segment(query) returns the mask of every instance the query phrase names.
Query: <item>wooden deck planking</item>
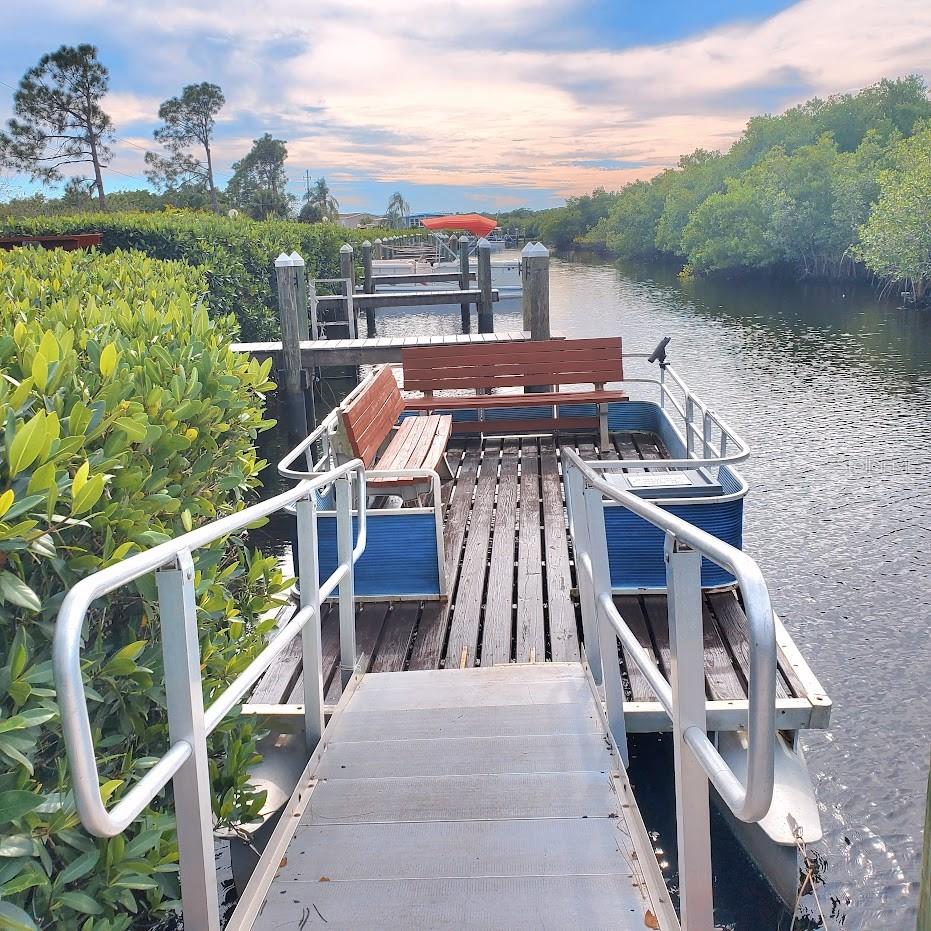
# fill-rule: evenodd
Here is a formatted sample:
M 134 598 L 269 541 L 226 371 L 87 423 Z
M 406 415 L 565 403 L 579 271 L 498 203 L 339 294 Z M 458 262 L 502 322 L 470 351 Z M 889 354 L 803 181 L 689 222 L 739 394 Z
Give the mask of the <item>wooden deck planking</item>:
M 517 534 L 517 512 L 519 489 L 519 442 L 513 440 L 503 443 L 487 588 L 483 627 L 481 660 L 484 666 L 505 663 L 510 660 L 514 614 L 515 545 Z
M 455 590 L 454 605 L 446 654 L 446 666 L 452 668 L 475 665 L 482 603 L 484 594 L 494 507 L 500 444 L 486 443 L 485 453 L 481 460 L 473 505 L 466 534 L 459 579 Z
M 540 441 L 541 490 L 545 546 L 546 598 L 550 637 L 550 654 L 553 661 L 573 661 L 580 657 L 578 626 L 572 595 L 572 583 L 568 547 L 568 531 L 565 514 L 562 480 L 559 471 L 558 455 L 555 443 L 550 437 Z
M 541 538 L 541 524 L 539 478 L 539 441 L 532 439 L 521 442 L 521 461 L 517 577 L 517 612 L 515 646 L 515 660 L 520 663 L 545 660 L 545 648 Z
M 614 596 L 615 606 L 641 645 L 652 659 L 656 661 L 648 623 L 643 614 L 639 597 L 635 595 Z M 636 663 L 628 662 L 625 655 L 624 664 L 630 692 L 630 701 L 655 701 L 656 697 L 648 681 Z
M 514 661 L 572 660 L 579 658 L 578 607 L 574 593 L 557 451 L 560 441 L 576 447 L 586 458 L 598 456 L 592 437 L 455 440 L 448 449 L 453 481 L 444 483 L 446 567 L 450 602 L 364 602 L 357 607 L 357 645 L 369 658 L 370 671 L 424 670 L 460 667 L 464 652 L 466 666 L 493 665 Z M 749 663 L 746 617 L 734 592 L 706 593 L 703 602 L 707 694 L 711 699 L 744 700 Z M 615 600 L 638 639 L 668 677 L 671 668 L 665 595 L 623 595 Z M 304 699 L 298 638 L 256 688 L 252 703 L 300 702 Z M 340 695 L 338 610 L 330 603 L 322 611 L 323 669 L 326 700 L 333 701 Z M 664 450 L 641 434 L 614 433 L 614 452 L 605 451 L 605 458 L 650 455 L 652 449 Z M 654 701 L 651 688 L 636 667 L 624 669 L 627 698 L 637 701 Z M 794 672 L 780 662 L 777 689 L 779 697 L 805 696 Z

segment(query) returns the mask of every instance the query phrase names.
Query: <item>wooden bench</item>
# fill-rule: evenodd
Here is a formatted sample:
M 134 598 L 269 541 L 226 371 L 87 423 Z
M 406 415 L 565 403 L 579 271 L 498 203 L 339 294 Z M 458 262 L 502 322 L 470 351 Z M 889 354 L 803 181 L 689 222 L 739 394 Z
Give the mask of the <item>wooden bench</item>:
M 441 478 L 449 476 L 445 453 L 452 426 L 452 417 L 437 415 L 406 418 L 397 424 L 398 417 L 406 407 L 391 368 L 385 365 L 350 402 L 338 410 L 339 428 L 351 455 L 362 460 L 367 470 L 384 471 L 423 469 L 441 472 Z M 375 474 L 367 477 L 367 486 L 375 494 L 399 494 L 406 499 L 418 497 L 431 489 L 431 480 L 426 477 L 379 477 Z
M 424 397 L 404 399 L 405 409 L 430 412 L 475 409 L 552 406 L 555 410 L 553 420 L 494 421 L 495 432 L 587 427 L 596 427 L 595 421 L 577 417 L 559 419 L 558 404 L 597 404 L 598 410 L 597 424 L 602 448 L 608 445 L 607 402 L 629 400 L 623 390 L 605 390 L 605 383 L 623 380 L 621 337 L 592 339 L 559 339 L 476 346 L 411 348 L 402 350 L 404 389 L 423 392 Z M 546 385 L 546 390 L 523 394 L 478 394 L 498 388 L 512 388 Z M 488 432 L 488 421 L 456 422 L 454 432 Z M 592 384 L 595 390 L 559 392 L 559 385 Z M 443 390 L 470 391 L 466 395 L 436 397 L 433 392 Z

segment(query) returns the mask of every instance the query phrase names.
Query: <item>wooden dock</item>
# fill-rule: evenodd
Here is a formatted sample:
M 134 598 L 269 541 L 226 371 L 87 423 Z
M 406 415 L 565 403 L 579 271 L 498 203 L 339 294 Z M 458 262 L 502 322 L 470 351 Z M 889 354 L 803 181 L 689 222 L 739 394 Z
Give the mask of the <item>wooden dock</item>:
M 369 365 L 387 363 L 400 363 L 403 348 L 422 346 L 453 346 L 457 345 L 524 341 L 531 338 L 528 332 L 498 332 L 494 333 L 450 334 L 427 336 L 407 336 L 346 339 L 300 340 L 301 367 L 305 368 L 353 365 Z M 275 370 L 283 365 L 281 341 L 269 342 L 235 343 L 232 347 L 233 351 L 248 353 L 260 361 L 271 358 Z
M 580 618 L 573 555 L 567 529 L 557 443 L 569 444 L 587 458 L 654 460 L 669 456 L 659 437 L 646 433 L 613 433 L 611 449 L 597 450 L 595 437 L 453 438 L 448 453 L 454 479 L 444 484 L 446 570 L 450 594 L 449 601 L 363 601 L 357 605 L 356 632 L 358 650 L 372 672 L 471 668 L 498 664 L 578 660 L 580 656 Z M 749 653 L 746 618 L 736 594 L 731 590 L 704 594 L 706 696 L 710 701 L 709 720 L 733 723 L 746 708 Z M 614 601 L 650 656 L 669 675 L 669 637 L 665 596 L 660 594 L 618 595 Z M 256 687 L 248 710 L 285 705 L 297 710 L 303 693 L 300 644 L 296 641 Z M 780 654 L 777 715 L 782 727 L 819 726 L 818 700 L 807 692 L 791 653 Z M 668 730 L 668 721 L 646 680 L 633 664 L 627 667 L 621 655 L 630 731 Z M 327 703 L 335 704 L 340 697 L 338 611 L 329 604 L 322 611 L 323 667 Z
M 454 675 L 438 672 L 366 675 L 337 710 L 302 780 L 297 802 L 280 821 L 262 863 L 244 893 L 232 928 L 272 929 L 406 927 L 674 929 L 671 906 L 628 782 L 581 663 L 512 665 L 471 669 Z

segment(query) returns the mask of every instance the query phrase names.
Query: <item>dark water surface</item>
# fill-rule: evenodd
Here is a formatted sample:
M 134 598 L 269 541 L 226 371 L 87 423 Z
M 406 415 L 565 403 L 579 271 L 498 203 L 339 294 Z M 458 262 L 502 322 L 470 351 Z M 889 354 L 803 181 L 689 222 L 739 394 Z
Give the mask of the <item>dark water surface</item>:
M 835 703 L 831 729 L 806 732 L 804 743 L 822 810 L 825 839 L 816 849 L 824 861 L 817 897 L 806 896 L 794 928 L 843 928 L 852 931 L 903 931 L 914 927 L 931 725 L 927 689 L 931 671 L 931 599 L 928 549 L 931 531 L 931 314 L 878 303 L 870 290 L 764 283 L 678 282 L 674 270 L 553 259 L 551 270 L 552 332 L 576 336 L 623 335 L 627 351 L 650 351 L 661 336 L 671 335 L 670 358 L 678 371 L 752 445 L 753 457 L 741 467 L 751 486 L 747 504 L 745 546 L 763 569 L 780 616 Z M 716 907 L 719 926 L 744 931 L 791 928 L 792 921 L 767 892 L 722 828 L 715 832 Z M 379 310 L 379 334 L 458 332 L 459 311 Z M 659 738 L 649 738 L 638 747 L 634 781 L 662 756 Z M 496 305 L 496 330 L 520 329 L 519 301 Z M 668 858 L 674 851 L 674 821 L 651 823 Z M 651 784 L 653 798 L 669 789 Z

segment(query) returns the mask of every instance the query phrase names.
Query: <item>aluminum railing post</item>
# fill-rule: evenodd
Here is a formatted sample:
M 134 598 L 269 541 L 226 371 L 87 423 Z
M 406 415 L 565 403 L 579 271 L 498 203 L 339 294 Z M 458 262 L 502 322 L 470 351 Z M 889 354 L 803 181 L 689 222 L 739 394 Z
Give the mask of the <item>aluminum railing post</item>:
M 606 595 L 610 598 L 611 590 L 610 568 L 608 557 L 602 493 L 597 488 L 585 487 L 584 500 L 588 531 L 589 551 L 592 568 L 592 583 L 595 607 L 595 634 L 598 640 L 607 719 L 609 728 L 626 767 L 629 761 L 624 712 L 624 695 L 621 677 L 618 639 L 601 606 L 601 598 Z
M 693 402 L 690 392 L 685 399 L 685 423 L 686 445 L 686 453 L 687 457 L 691 457 L 693 445 Z
M 347 476 L 335 481 L 337 520 L 338 563 L 349 567 L 339 584 L 340 658 L 341 678 L 343 689 L 349 683 L 354 671 L 356 660 L 356 643 L 354 589 L 354 575 L 352 561 L 354 541 L 352 514 L 352 490 L 351 477 Z
M 314 492 L 309 492 L 308 497 L 295 502 L 298 540 L 298 570 L 301 608 L 312 607 L 314 612 L 301 631 L 303 668 L 303 694 L 305 713 L 305 737 L 308 754 L 313 752 L 320 740 L 324 726 L 324 701 L 322 659 L 320 594 L 316 507 L 313 498 Z
M 680 884 L 680 906 L 683 931 L 714 931 L 710 835 L 709 784 L 704 768 L 682 737 L 687 729 L 695 727 L 706 733 L 704 674 L 703 622 L 701 603 L 701 553 L 677 542 L 673 534 L 667 532 L 664 555 L 666 563 L 668 618 L 670 639 L 677 830 Z
M 577 467 L 566 464 L 566 492 L 570 534 L 574 551 L 582 621 L 584 646 L 592 677 L 597 685 L 602 684 L 602 667 L 596 615 L 595 596 L 589 575 L 583 564 L 583 556 L 590 560 L 590 550 L 584 493 L 584 478 Z
M 185 927 L 191 931 L 219 931 L 220 925 L 212 820 L 211 789 L 209 775 L 200 662 L 200 649 L 197 631 L 193 560 L 189 550 L 182 550 L 177 557 L 177 568 L 158 570 L 156 575 L 164 661 L 168 721 L 170 742 L 186 741 L 192 746 L 192 753 L 173 777 L 173 791 L 178 840 L 182 911 Z

